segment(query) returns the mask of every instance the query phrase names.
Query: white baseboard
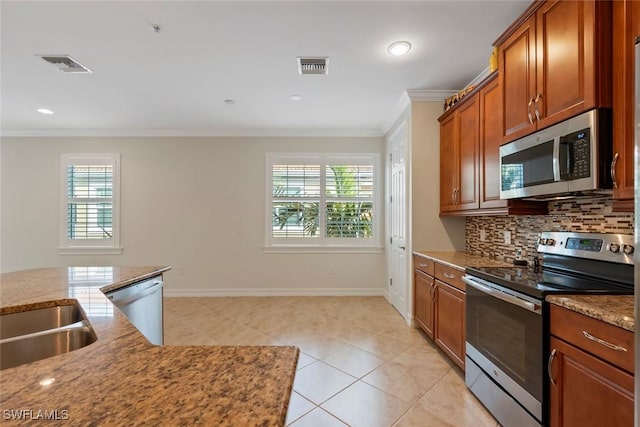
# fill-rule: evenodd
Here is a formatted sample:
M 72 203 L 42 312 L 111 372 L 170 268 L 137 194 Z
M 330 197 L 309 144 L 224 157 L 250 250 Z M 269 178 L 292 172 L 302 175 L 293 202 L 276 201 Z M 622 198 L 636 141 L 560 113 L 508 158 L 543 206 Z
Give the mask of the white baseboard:
M 168 289 L 165 287 L 163 292 L 165 297 L 258 297 L 281 296 L 383 296 L 385 291 L 381 288 L 313 288 L 309 289 L 305 288 L 291 289 L 284 288 L 268 289 L 249 288 L 247 289 Z

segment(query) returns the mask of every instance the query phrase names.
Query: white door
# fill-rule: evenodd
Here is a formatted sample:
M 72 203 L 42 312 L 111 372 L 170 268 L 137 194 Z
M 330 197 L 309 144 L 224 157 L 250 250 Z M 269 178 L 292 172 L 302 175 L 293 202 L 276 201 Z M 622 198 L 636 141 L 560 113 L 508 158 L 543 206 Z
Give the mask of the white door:
M 389 195 L 388 199 L 389 203 L 389 245 L 390 249 L 389 270 L 389 296 L 391 304 L 397 309 L 404 318 L 408 318 L 407 296 L 408 292 L 407 267 L 406 233 L 407 215 L 405 149 L 407 145 L 407 126 L 405 122 L 394 132 L 389 140 L 388 149 L 388 158 L 390 175 Z

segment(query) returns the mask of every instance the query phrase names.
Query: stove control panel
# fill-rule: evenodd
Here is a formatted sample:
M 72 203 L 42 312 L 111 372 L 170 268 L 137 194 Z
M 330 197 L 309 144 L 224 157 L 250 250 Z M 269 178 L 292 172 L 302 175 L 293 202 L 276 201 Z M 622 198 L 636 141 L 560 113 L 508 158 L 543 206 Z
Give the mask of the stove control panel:
M 544 232 L 540 234 L 538 241 L 538 252 L 545 254 L 555 254 L 581 258 L 585 258 L 627 264 L 633 264 L 634 245 L 633 245 L 634 235 L 614 234 L 569 232 Z

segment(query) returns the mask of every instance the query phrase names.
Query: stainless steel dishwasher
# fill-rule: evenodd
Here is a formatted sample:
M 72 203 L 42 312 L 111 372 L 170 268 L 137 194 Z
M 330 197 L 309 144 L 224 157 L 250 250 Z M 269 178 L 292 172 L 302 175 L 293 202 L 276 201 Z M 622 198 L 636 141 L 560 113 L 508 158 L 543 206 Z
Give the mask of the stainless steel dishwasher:
M 153 345 L 163 345 L 163 285 L 162 276 L 158 276 L 147 280 L 135 283 L 105 294 L 120 310 L 129 320 Z

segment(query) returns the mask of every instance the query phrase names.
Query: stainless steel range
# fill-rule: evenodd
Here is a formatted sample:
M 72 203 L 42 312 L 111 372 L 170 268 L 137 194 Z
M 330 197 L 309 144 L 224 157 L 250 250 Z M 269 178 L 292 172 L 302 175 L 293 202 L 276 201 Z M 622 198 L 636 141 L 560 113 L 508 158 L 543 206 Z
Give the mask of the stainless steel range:
M 542 266 L 468 268 L 463 279 L 466 284 L 466 364 L 465 381 L 467 386 L 504 427 L 540 426 L 547 424 L 548 408 L 546 393 L 548 386 L 546 360 L 549 333 L 548 304 L 544 300 L 546 294 L 634 294 L 633 235 L 556 232 L 545 232 L 540 235 L 537 252 L 542 255 Z

